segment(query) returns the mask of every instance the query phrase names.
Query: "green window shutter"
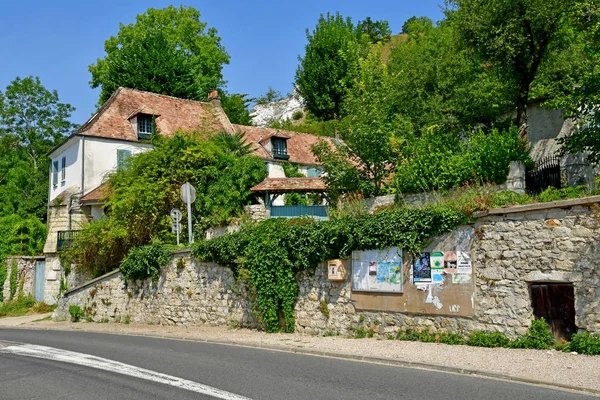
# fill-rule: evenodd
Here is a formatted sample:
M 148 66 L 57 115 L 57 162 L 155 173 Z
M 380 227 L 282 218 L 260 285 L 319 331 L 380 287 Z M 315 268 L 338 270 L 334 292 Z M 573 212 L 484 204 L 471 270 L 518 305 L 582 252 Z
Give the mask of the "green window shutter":
M 126 160 L 131 157 L 132 153 L 131 154 L 131 150 L 118 149 L 117 152 L 117 169 L 122 169 L 125 165 Z
M 320 177 L 322 173 L 322 170 L 319 168 L 311 167 L 307 169 L 307 177 Z
M 54 161 L 53 164 L 52 179 L 53 185 L 57 185 L 58 183 L 58 173 L 59 165 L 58 161 Z

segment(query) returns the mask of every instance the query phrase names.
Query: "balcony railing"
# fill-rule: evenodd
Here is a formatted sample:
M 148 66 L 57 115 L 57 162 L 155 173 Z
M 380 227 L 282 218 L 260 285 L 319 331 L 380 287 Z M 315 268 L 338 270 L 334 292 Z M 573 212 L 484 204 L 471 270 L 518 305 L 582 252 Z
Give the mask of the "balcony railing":
M 68 230 L 64 231 L 57 231 L 57 251 L 66 250 L 70 248 L 73 241 L 80 233 L 80 230 Z
M 329 219 L 328 214 L 328 206 L 313 206 L 293 205 L 291 206 L 272 206 L 270 218 L 295 218 L 305 216 L 311 217 L 315 219 L 321 220 L 325 220 Z

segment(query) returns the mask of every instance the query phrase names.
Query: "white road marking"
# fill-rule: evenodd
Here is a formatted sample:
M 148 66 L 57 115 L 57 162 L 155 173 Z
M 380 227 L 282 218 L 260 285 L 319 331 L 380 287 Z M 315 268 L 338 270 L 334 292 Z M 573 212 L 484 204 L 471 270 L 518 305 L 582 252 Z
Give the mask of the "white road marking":
M 251 400 L 249 398 L 225 391 L 206 385 L 150 370 L 141 368 L 115 361 L 87 354 L 63 350 L 50 347 L 28 344 L 20 345 L 9 345 L 5 347 L 0 346 L 0 353 L 9 353 L 17 355 L 45 359 L 79 365 L 125 375 L 172 386 L 225 400 Z

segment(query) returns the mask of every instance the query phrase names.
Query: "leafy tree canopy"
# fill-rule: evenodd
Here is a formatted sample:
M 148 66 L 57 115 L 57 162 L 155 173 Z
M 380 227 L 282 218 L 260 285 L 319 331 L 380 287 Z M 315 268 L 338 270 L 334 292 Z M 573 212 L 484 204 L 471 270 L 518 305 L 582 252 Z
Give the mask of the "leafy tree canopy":
M 299 58 L 300 63 L 296 72 L 295 84 L 300 94 L 304 99 L 307 108 L 317 119 L 322 120 L 339 119 L 343 113 L 341 109 L 344 95 L 347 87 L 351 86 L 351 72 L 354 68 L 360 56 L 368 52 L 370 43 L 367 35 L 358 34 L 356 29 L 350 18 L 344 18 L 340 13 L 321 15 L 315 29 L 311 32 L 307 29 L 306 34 L 308 42 L 306 46 L 304 56 Z M 345 57 L 340 57 L 341 52 L 345 53 Z
M 356 29 L 359 34 L 367 35 L 371 43 L 386 42 L 390 40 L 392 32 L 390 27 L 388 21 L 383 20 L 373 21 L 369 16 L 363 21 L 359 21 L 357 25 Z
M 138 15 L 134 24 L 125 25 L 121 24 L 118 34 L 109 38 L 105 43 L 106 56 L 88 67 L 93 77 L 90 83 L 93 88 L 101 87 L 99 103 L 104 103 L 119 86 L 127 87 L 196 100 L 205 100 L 209 91 L 223 86 L 222 66 L 229 63 L 229 56 L 222 45 L 216 30 L 200 20 L 200 12 L 192 7 L 178 7 L 170 6 L 162 9 L 149 8 L 144 14 Z
M 95 274 L 100 274 L 114 269 L 131 248 L 148 244 L 154 241 L 175 242 L 171 227 L 170 210 L 178 206 L 185 213 L 185 206 L 179 198 L 179 186 L 186 181 L 192 183 L 197 191 L 197 198 L 194 204 L 193 221 L 196 236 L 201 236 L 207 227 L 227 222 L 242 214 L 244 205 L 249 204 L 251 197 L 250 189 L 268 175 L 263 161 L 255 156 L 247 155 L 247 143 L 235 143 L 236 137 L 224 139 L 221 134 L 207 140 L 201 133 L 188 134 L 179 132 L 172 139 L 158 136 L 153 139 L 154 150 L 131 157 L 126 166 L 109 177 L 111 190 L 105 205 L 109 213 L 105 218 L 93 222 L 84 229 L 73 245 L 71 255 L 83 268 Z M 187 237 L 185 228 L 181 237 Z
M 458 29 L 464 42 L 488 63 L 499 69 L 513 85 L 512 99 L 517 109 L 517 123 L 524 137 L 527 131 L 527 103 L 530 98 L 532 84 L 547 64 L 550 69 L 555 61 L 553 55 L 568 50 L 574 44 L 574 40 L 566 40 L 578 16 L 577 12 L 582 4 L 590 0 L 549 0 L 545 1 L 531 0 L 451 0 L 446 11 L 448 17 Z
M 429 18 L 424 16 L 420 17 L 414 16 L 410 18 L 403 24 L 401 33 L 406 34 L 422 33 L 426 33 L 430 31 L 433 27 L 433 21 Z
M 0 216 L 14 213 L 26 218 L 34 215 L 42 221 L 46 220 L 46 209 L 48 189 L 48 172 L 50 163 L 45 154 L 61 140 L 75 127 L 69 120 L 70 116 L 74 109 L 71 105 L 60 102 L 56 91 L 49 91 L 41 83 L 39 78 L 28 77 L 26 78 L 17 78 L 8 85 L 4 92 L 0 91 Z

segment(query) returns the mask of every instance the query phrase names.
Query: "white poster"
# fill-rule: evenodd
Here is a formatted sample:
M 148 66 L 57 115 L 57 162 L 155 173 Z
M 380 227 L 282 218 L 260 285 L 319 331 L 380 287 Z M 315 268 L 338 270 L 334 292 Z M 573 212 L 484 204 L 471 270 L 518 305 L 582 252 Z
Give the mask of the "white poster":
M 457 251 L 457 273 L 460 274 L 472 274 L 472 266 L 471 257 L 469 252 L 461 251 Z
M 352 291 L 358 291 L 391 292 L 402 292 L 403 288 L 403 277 L 402 250 L 397 248 L 390 248 L 382 250 L 353 251 L 352 256 Z

